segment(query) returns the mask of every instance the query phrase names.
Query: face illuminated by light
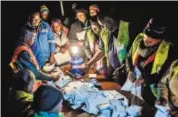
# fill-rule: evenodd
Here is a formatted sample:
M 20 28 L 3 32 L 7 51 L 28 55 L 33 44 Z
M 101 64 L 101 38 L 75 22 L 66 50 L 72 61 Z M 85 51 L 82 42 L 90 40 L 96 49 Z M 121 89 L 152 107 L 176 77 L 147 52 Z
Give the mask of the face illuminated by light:
M 85 23 L 86 19 L 86 15 L 82 12 L 78 12 L 76 18 L 77 16 L 77 19 L 83 23 Z
M 161 39 L 155 39 L 145 34 L 144 35 L 144 40 L 143 38 L 144 42 L 144 45 L 148 47 L 151 47 L 159 43 L 160 43 Z
M 38 26 L 40 23 L 41 18 L 40 20 L 40 14 L 34 14 L 33 18 L 32 19 L 32 23 L 31 21 L 32 25 L 33 26 Z
M 97 35 L 99 35 L 101 30 L 100 26 L 96 24 L 91 24 L 91 28 L 93 32 Z
M 49 13 L 47 11 L 43 11 L 41 14 L 41 16 L 43 20 L 47 20 L 48 18 Z
M 56 22 L 55 21 L 52 25 L 53 31 L 56 32 L 61 32 L 62 28 L 62 25 Z
M 24 38 L 25 43 L 29 45 L 29 46 L 33 45 L 34 42 L 37 34 L 34 32 L 29 33 L 31 34 L 25 35 L 25 40 Z
M 90 16 L 96 16 L 97 15 L 97 11 L 93 9 L 88 12 L 90 12 Z

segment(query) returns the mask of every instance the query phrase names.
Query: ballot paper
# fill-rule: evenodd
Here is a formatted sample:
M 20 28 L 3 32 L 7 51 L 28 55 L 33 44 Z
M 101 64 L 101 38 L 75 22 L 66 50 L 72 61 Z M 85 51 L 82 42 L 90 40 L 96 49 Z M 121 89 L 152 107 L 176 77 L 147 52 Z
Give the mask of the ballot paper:
M 126 107 L 127 113 L 131 116 L 132 116 L 136 117 L 141 116 L 141 112 L 142 108 L 141 106 L 134 105 L 129 106 L 127 109 Z
M 58 79 L 55 83 L 54 81 L 54 84 L 61 88 L 65 87 L 65 86 L 71 82 L 72 82 L 72 78 L 71 77 L 62 75 L 59 79 L 59 81 Z
M 86 30 L 79 32 L 76 33 L 77 37 L 78 40 L 83 41 L 85 38 Z
M 69 51 L 64 52 L 66 53 L 61 53 L 59 52 L 54 55 L 55 60 L 57 65 L 61 65 L 70 61 L 71 61 L 71 57 Z
M 157 113 L 156 111 L 155 117 L 171 117 L 168 111 L 169 109 L 170 108 L 166 105 L 167 106 L 155 105 L 156 109 L 157 107 Z
M 46 63 L 43 67 L 43 70 L 46 72 L 50 72 L 53 68 L 54 70 L 55 64 L 53 64 L 51 65 L 50 63 Z
M 89 78 L 96 78 L 97 76 L 97 74 L 89 74 Z
M 125 83 L 122 87 L 121 90 L 127 91 L 131 91 L 132 94 L 136 96 L 142 100 L 143 100 L 143 98 L 141 94 L 141 92 L 142 86 L 140 85 L 141 86 L 136 86 L 135 83 L 131 82 L 129 78 L 128 77 Z M 140 79 L 141 74 L 140 70 L 136 67 L 134 67 L 134 72 L 136 75 L 137 80 L 139 77 Z

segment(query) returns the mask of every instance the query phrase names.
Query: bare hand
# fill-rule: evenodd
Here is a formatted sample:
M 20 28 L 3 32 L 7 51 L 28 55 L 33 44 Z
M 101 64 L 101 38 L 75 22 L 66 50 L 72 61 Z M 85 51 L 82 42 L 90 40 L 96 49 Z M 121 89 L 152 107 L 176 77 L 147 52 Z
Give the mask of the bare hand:
M 157 99 L 155 103 L 159 105 L 164 105 L 162 106 L 166 105 L 167 101 L 166 99 L 162 98 L 161 97 L 158 101 Z
M 139 79 L 134 81 L 135 85 L 138 86 L 139 86 L 144 83 L 144 79 L 142 78 Z

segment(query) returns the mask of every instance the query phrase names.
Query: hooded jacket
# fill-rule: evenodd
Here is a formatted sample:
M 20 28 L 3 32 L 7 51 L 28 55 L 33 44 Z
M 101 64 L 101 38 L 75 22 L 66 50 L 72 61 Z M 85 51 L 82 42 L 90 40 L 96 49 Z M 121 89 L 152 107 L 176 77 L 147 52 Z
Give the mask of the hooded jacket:
M 54 39 L 53 33 L 48 23 L 47 23 L 43 21 L 41 21 L 40 25 L 38 27 L 34 27 L 29 23 L 31 22 L 27 22 L 23 28 L 22 27 L 22 31 L 23 35 L 21 35 L 21 40 L 23 39 L 24 35 L 27 30 L 31 31 L 35 31 L 37 32 L 37 36 L 36 36 L 34 44 L 31 47 L 32 51 L 34 54 L 37 60 L 40 67 L 41 68 L 45 63 L 50 56 L 50 54 L 54 52 L 55 50 L 55 45 L 54 43 L 50 43 L 49 41 L 53 41 Z

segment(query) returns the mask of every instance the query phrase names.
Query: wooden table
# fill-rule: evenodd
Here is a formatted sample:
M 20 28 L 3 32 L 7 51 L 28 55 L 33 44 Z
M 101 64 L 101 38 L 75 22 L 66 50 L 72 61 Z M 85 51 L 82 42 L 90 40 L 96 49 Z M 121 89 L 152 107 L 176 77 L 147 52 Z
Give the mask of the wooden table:
M 133 97 L 137 100 L 137 104 L 143 106 L 142 112 L 142 116 L 145 117 L 154 117 L 155 112 L 149 105 L 145 103 L 141 100 L 138 97 L 134 96 L 129 92 L 120 91 L 121 86 L 117 83 L 113 81 L 109 81 L 105 79 L 105 76 L 101 75 L 97 75 L 97 76 L 96 80 L 97 79 L 101 85 L 101 89 L 104 90 L 116 90 L 120 93 L 124 95 L 129 101 L 130 102 L 132 102 Z M 64 112 L 66 117 L 96 117 L 93 115 L 91 115 L 83 111 L 79 110 L 74 110 L 69 107 L 65 106 L 65 103 L 63 107 L 63 112 Z M 71 68 L 72 67 L 68 64 L 66 65 L 65 65 L 61 67 L 60 67 L 62 71 L 67 75 L 66 70 L 70 70 Z M 96 71 L 92 69 L 91 68 L 85 76 L 83 76 L 84 79 L 88 77 L 88 74 L 93 73 L 91 74 L 96 73 Z

